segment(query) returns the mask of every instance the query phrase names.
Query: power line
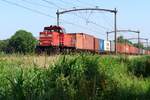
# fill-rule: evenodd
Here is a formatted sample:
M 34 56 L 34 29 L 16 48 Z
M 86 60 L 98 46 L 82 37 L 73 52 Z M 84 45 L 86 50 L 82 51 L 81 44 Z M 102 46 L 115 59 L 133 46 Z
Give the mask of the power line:
M 88 21 L 93 12 L 92 10 L 86 19 Z
M 62 8 L 56 4 L 50 1 L 46 0 L 41 0 L 49 4 L 55 6 L 53 7 L 57 7 L 61 9 L 64 9 Z
M 106 30 L 110 30 L 109 29 L 96 23 L 89 21 L 89 23 L 91 23 L 97 26 L 98 28 L 98 26 Z
M 88 28 L 81 25 L 70 22 L 65 20 L 61 19 L 64 23 L 76 26 L 83 29 L 84 27 L 84 29 L 88 30 L 98 33 L 100 32 L 95 30 L 95 29 Z M 107 34 L 99 33 L 101 34 L 105 35 Z M 94 22 L 91 24 L 96 24 Z
M 107 21 L 107 25 L 109 25 L 112 29 L 113 27 L 113 26 L 106 18 L 107 16 L 107 18 L 109 17 L 104 14 L 102 14 L 102 16 L 105 21 L 106 23 Z
M 97 6 L 86 2 L 83 2 L 79 0 L 75 0 L 81 4 L 82 4 L 86 5 L 84 4 L 91 6 L 92 5 L 93 6 Z
M 20 7 L 33 12 L 36 13 L 43 15 L 48 17 L 55 18 L 55 17 L 48 14 L 46 14 L 40 11 L 26 7 L 22 5 L 9 1 L 5 0 L 2 0 L 3 2 L 13 5 Z
M 95 22 L 87 20 L 87 19 L 77 15 L 75 15 L 81 19 L 85 20 L 85 22 L 86 20 L 88 24 L 89 23 L 93 24 L 98 27 L 105 30 L 109 30 L 109 29 L 103 26 L 98 24 Z
M 100 27 L 96 29 L 100 30 L 100 28 L 104 30 L 109 30 L 109 29 L 96 23 L 92 21 L 89 21 L 87 22 L 94 25 L 98 27 Z M 75 14 L 74 13 L 75 16 L 83 20 L 87 21 L 86 19 L 82 17 Z M 81 27 L 81 25 L 79 26 L 78 24 L 78 27 Z M 85 27 L 84 26 L 84 28 L 85 28 Z M 87 29 L 87 28 L 86 27 L 86 29 Z M 92 30 L 93 30 L 93 29 L 92 28 Z M 103 35 L 104 35 L 104 34 L 103 33 Z
M 80 25 L 73 23 L 64 21 L 64 23 L 71 25 L 77 26 L 82 29 L 84 28 L 85 29 L 99 34 L 105 35 L 107 34 L 99 33 L 101 32 L 94 30 L 96 29 L 88 29 L 88 28 L 81 25 Z
M 29 4 L 33 5 L 37 5 L 45 8 L 49 8 L 50 9 L 51 8 L 56 9 L 54 7 L 50 7 L 50 6 L 43 5 L 39 3 L 26 0 L 21 0 Z
M 70 6 L 70 3 L 63 0 L 58 0 L 64 4 L 68 4 L 69 3 Z M 72 7 L 77 7 L 77 5 L 72 2 L 71 4 L 73 4 L 74 6 L 72 6 Z M 71 6 L 70 7 L 71 7 Z

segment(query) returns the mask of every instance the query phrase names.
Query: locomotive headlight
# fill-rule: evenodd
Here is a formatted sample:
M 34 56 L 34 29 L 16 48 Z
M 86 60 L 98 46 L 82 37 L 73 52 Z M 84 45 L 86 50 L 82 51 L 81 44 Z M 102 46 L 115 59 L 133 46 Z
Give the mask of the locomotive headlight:
M 49 34 L 46 36 L 51 37 L 52 37 L 52 34 Z
M 40 34 L 40 37 L 45 37 L 45 35 L 44 34 Z

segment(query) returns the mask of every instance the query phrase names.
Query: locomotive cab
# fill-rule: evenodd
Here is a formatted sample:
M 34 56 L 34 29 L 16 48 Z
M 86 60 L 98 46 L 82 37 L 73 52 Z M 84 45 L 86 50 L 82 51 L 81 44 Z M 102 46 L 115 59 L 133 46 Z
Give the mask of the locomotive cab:
M 50 26 L 48 27 L 44 27 L 44 28 L 43 32 L 40 32 L 39 42 L 39 46 L 54 46 L 52 47 L 62 46 L 63 44 L 63 39 L 64 29 L 58 26 Z
M 40 32 L 39 38 L 39 42 L 37 46 L 36 47 L 36 52 L 39 53 L 45 51 L 53 50 L 53 52 L 58 50 L 63 47 L 64 41 L 64 35 L 65 31 L 62 27 L 56 26 L 50 26 L 48 27 L 44 27 L 44 28 L 43 32 Z

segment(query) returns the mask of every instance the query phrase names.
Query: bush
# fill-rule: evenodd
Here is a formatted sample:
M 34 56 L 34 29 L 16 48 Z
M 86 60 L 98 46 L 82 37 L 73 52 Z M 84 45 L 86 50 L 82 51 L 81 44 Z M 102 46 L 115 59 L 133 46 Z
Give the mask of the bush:
M 73 58 L 69 58 L 64 57 L 59 60 L 60 62 L 56 64 L 55 65 L 52 69 L 50 77 L 52 83 L 54 83 L 51 88 L 52 88 L 54 95 L 52 95 L 53 99 L 58 99 L 58 96 L 61 97 L 61 100 L 97 100 L 95 99 L 99 97 L 97 96 L 102 96 L 102 91 L 105 87 L 103 83 L 105 82 L 105 78 L 103 74 L 99 72 L 99 57 L 91 56 L 87 56 L 83 55 L 81 56 L 77 56 Z
M 135 76 L 139 77 L 143 76 L 141 77 L 149 77 L 150 75 L 150 57 L 146 56 L 147 57 L 138 58 L 131 60 L 128 67 L 129 71 L 135 75 Z

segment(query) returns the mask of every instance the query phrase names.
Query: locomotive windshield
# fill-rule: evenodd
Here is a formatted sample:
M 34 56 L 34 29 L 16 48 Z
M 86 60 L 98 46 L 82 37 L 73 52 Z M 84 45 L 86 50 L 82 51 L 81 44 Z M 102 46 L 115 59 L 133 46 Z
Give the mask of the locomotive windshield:
M 46 27 L 44 28 L 44 32 L 55 32 L 64 33 L 66 31 L 64 29 L 58 26 L 49 26 L 51 27 Z

